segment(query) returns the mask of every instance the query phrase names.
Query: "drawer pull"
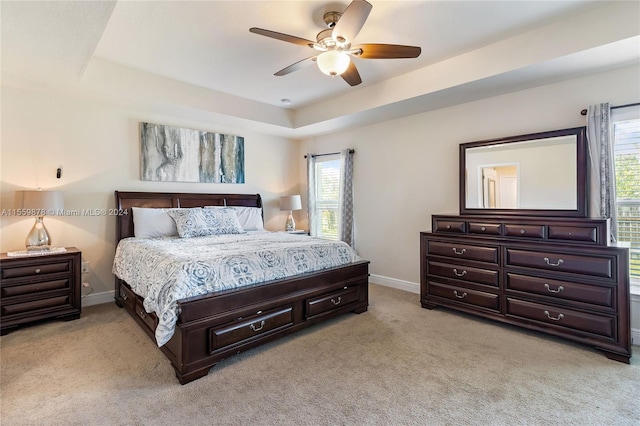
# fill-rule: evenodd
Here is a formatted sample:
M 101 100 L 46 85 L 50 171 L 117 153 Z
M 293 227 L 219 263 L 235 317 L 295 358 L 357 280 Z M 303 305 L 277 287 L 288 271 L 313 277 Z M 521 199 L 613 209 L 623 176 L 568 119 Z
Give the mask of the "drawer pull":
M 466 291 L 465 293 L 464 291 L 460 296 L 457 291 L 458 290 L 455 290 L 453 291 L 456 298 L 462 299 L 466 297 L 467 295 Z
M 455 247 L 451 248 L 453 249 L 454 254 L 459 255 L 461 255 L 465 253 L 466 251 L 467 250 L 463 248 L 461 251 L 458 251 Z
M 548 292 L 555 293 L 559 293 L 564 290 L 564 287 L 562 286 L 560 286 L 556 289 L 551 289 L 549 285 L 550 284 L 545 283 L 544 285 Z
M 147 315 L 145 311 L 143 310 L 141 310 L 139 314 L 139 316 L 143 319 L 147 317 Z
M 259 327 L 256 327 L 255 324 L 250 324 L 250 328 L 255 332 L 257 332 L 263 329 L 265 322 L 266 321 L 262 320 Z
M 454 274 L 459 277 L 463 277 L 468 272 L 465 270 L 461 271 L 463 272 L 457 272 L 459 271 L 455 268 L 454 267 L 453 272 Z
M 451 229 L 451 225 L 447 225 L 446 227 L 447 229 Z
M 486 227 L 482 226 L 481 229 L 481 231 L 486 231 Z
M 128 298 L 127 295 L 122 290 L 121 292 L 121 297 L 125 302 Z
M 331 301 L 335 306 L 339 305 L 341 302 L 341 298 L 340 295 L 337 299 L 333 299 L 332 297 Z
M 40 268 L 36 268 L 34 272 L 35 273 L 37 274 L 41 272 L 41 269 Z
M 558 314 L 558 316 L 556 317 L 552 317 L 549 312 L 545 310 L 544 312 L 548 319 L 555 321 L 558 321 L 565 317 L 564 316 L 562 313 Z
M 552 263 L 549 258 L 545 257 L 544 259 L 547 265 L 552 266 L 559 266 L 564 263 L 564 261 L 563 259 L 559 259 L 557 263 Z
M 526 234 L 526 230 L 525 229 L 521 229 L 520 232 L 520 234 L 524 234 L 522 235 Z

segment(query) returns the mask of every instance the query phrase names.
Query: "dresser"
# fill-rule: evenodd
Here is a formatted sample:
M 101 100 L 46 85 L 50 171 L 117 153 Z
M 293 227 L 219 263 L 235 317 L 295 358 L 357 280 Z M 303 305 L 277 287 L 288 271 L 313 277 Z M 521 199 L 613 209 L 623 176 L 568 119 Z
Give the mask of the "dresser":
M 608 246 L 609 221 L 578 218 L 530 217 L 508 217 L 472 215 L 433 215 L 432 220 L 432 232 L 421 232 L 421 303 L 424 308 L 431 309 L 440 306 L 564 338 L 596 348 L 612 359 L 628 363 L 631 355 L 629 272 L 629 252 L 626 247 Z
M 57 318 L 65 320 L 71 320 L 79 318 L 81 313 L 81 252 L 73 246 L 62 253 L 34 256 L 10 257 L 3 253 L 0 257 L 0 333 L 3 335 L 20 326 L 47 319 Z

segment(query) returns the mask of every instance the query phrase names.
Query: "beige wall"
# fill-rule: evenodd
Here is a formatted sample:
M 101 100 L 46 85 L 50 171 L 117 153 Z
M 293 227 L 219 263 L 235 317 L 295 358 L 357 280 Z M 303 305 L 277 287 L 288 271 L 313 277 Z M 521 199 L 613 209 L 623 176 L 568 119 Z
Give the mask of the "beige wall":
M 2 86 L 1 167 L 2 209 L 15 208 L 15 191 L 22 189 L 58 189 L 64 192 L 65 209 L 105 209 L 114 206 L 113 190 L 261 193 L 264 202 L 266 226 L 271 229 L 281 229 L 287 218 L 278 209 L 278 196 L 296 191 L 299 170 L 295 166 L 298 153 L 297 143 L 287 139 L 248 132 L 241 128 L 224 127 L 213 121 L 195 121 L 189 117 L 198 116 L 183 108 L 158 105 L 99 100 L 75 93 L 36 92 Z M 141 121 L 229 133 L 244 136 L 246 184 L 205 184 L 144 182 L 139 180 L 139 125 Z M 112 263 L 115 247 L 115 218 L 104 217 L 46 217 L 45 222 L 55 246 L 75 246 L 82 250 L 84 259 L 90 262 L 89 281 L 94 289 L 94 295 L 113 291 Z M 24 240 L 33 223 L 33 219 L 5 215 L 0 218 L 0 248 L 1 252 L 24 249 Z M 62 179 L 56 179 L 56 169 L 62 166 Z
M 430 229 L 431 214 L 458 213 L 458 145 L 462 143 L 585 125 L 585 119 L 579 112 L 591 104 L 610 101 L 614 106 L 640 100 L 640 69 L 636 66 L 621 69 L 521 91 L 320 137 L 304 140 L 301 147 L 303 152 L 330 152 L 349 147 L 356 149 L 354 160 L 354 199 L 357 250 L 361 256 L 371 261 L 372 281 L 417 291 L 419 280 L 419 232 Z M 300 186 L 305 187 L 305 164 L 300 162 Z

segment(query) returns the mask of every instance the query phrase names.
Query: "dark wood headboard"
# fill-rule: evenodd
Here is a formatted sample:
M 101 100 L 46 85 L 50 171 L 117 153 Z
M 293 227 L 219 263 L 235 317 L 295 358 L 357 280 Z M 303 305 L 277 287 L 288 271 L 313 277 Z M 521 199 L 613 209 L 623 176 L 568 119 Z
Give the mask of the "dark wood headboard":
M 257 207 L 262 208 L 262 202 L 260 194 L 216 194 L 194 193 L 172 193 L 150 192 L 131 192 L 115 191 L 116 209 L 123 213 L 116 216 L 117 223 L 116 228 L 116 244 L 123 238 L 134 236 L 134 228 L 132 207 L 163 208 L 186 208 L 210 206 L 236 206 Z

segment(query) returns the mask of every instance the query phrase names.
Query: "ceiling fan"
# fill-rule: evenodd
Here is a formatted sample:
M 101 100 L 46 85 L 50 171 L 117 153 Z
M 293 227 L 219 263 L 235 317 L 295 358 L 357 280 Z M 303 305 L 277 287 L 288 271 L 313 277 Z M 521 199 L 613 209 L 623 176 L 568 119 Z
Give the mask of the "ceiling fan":
M 317 51 L 317 54 L 297 62 L 275 73 L 276 76 L 283 76 L 316 62 L 323 73 L 333 76 L 340 75 L 350 86 L 356 86 L 362 82 L 361 78 L 357 69 L 351 58 L 356 57 L 367 59 L 417 58 L 421 52 L 421 47 L 386 44 L 360 44 L 354 46 L 350 45 L 363 26 L 372 8 L 371 4 L 363 0 L 353 0 L 343 13 L 331 11 L 324 14 L 323 19 L 329 28 L 318 33 L 315 41 L 305 39 L 269 30 L 253 27 L 249 31 L 253 33 L 295 44 L 309 47 Z

